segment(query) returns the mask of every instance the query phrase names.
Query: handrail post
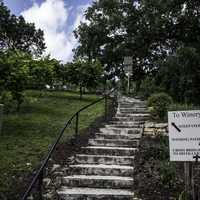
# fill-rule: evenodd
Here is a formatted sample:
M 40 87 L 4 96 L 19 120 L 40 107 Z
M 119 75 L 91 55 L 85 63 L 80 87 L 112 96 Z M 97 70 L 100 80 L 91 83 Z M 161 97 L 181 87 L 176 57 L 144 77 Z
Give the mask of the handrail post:
M 38 185 L 38 193 L 39 197 L 38 195 L 39 199 L 40 200 L 44 199 L 43 198 L 42 192 L 43 178 L 43 172 L 42 170 L 39 176 Z
M 105 122 L 108 118 L 107 113 L 108 115 L 108 104 L 107 106 L 108 102 L 108 98 L 106 93 L 105 96 Z
M 79 112 L 77 112 L 76 115 L 76 119 L 75 132 L 75 138 L 77 142 L 79 128 Z

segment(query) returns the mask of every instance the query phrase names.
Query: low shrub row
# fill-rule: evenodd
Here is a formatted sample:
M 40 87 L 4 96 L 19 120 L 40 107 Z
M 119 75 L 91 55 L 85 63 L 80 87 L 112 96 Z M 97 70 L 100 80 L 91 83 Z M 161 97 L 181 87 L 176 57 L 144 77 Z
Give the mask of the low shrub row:
M 172 97 L 167 94 L 168 93 L 160 92 L 162 93 L 157 93 L 153 94 L 149 97 L 147 101 L 147 105 L 149 108 L 150 113 L 153 120 L 160 121 L 167 121 L 167 111 L 187 110 L 195 110 L 200 109 L 200 106 L 192 105 L 194 104 L 179 103 L 175 103 L 172 98 Z

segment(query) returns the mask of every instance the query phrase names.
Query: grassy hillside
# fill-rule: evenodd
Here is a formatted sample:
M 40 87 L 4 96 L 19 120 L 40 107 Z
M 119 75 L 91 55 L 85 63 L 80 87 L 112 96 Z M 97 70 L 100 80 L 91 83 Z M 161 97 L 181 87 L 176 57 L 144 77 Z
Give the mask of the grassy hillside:
M 37 91 L 26 91 L 27 95 L 30 99 L 29 103 L 24 103 L 19 113 L 6 114 L 4 118 L 2 135 L 0 137 L 0 199 L 4 199 L 2 198 L 9 195 L 9 199 L 12 199 L 12 190 L 16 190 L 16 187 L 20 187 L 20 182 L 24 183 L 22 174 L 28 173 L 36 167 L 39 163 L 56 137 L 61 129 L 73 113 L 82 107 L 98 99 L 98 97 L 94 95 L 85 95 L 82 100 L 79 100 L 79 94 L 70 92 L 47 92 L 41 93 Z M 80 128 L 82 129 L 87 127 L 94 119 L 103 114 L 104 109 L 103 102 L 101 102 L 86 111 L 84 111 L 80 118 Z M 70 138 L 73 133 L 72 128 L 66 131 L 64 139 L 66 140 Z

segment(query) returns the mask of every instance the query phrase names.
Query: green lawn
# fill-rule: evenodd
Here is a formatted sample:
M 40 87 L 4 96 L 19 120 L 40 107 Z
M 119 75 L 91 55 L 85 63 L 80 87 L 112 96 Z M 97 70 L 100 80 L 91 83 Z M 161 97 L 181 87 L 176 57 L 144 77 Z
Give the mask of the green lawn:
M 11 195 L 11 190 L 16 187 L 13 183 L 17 183 L 21 173 L 29 172 L 38 165 L 42 158 L 47 152 L 49 146 L 54 141 L 60 130 L 76 110 L 98 99 L 99 97 L 92 95 L 85 95 L 82 100 L 79 100 L 79 94 L 70 92 L 47 92 L 41 93 L 37 91 L 26 91 L 27 95 L 32 100 L 28 103 L 24 103 L 19 113 L 6 114 L 4 118 L 2 135 L 0 137 L 0 200 L 2 194 L 7 195 Z M 86 111 L 84 111 L 80 117 L 80 128 L 82 129 L 87 127 L 94 119 L 103 114 L 104 109 L 103 102 L 101 102 L 90 108 Z M 65 139 L 69 139 L 73 132 L 69 130 L 65 132 Z M 13 199 L 10 196 L 9 199 Z

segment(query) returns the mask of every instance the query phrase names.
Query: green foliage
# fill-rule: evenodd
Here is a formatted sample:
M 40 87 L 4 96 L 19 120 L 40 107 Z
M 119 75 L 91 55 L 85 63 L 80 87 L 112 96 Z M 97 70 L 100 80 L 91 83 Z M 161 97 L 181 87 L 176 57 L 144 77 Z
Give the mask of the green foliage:
M 164 187 L 168 187 L 169 188 L 173 185 L 174 185 L 176 177 L 176 173 L 175 166 L 172 162 L 166 161 L 167 162 L 163 162 L 161 163 L 159 173 L 160 173 L 161 181 Z
M 192 103 L 199 104 L 200 92 L 200 84 L 199 86 L 200 78 L 200 55 L 195 48 L 185 47 L 180 49 L 176 52 L 175 56 L 170 56 L 165 60 L 164 60 L 159 63 L 160 67 L 160 69 L 156 77 L 156 84 L 163 88 L 169 94 L 178 102 L 187 103 Z
M 80 101 L 78 93 L 67 92 L 47 91 L 44 96 L 40 97 L 40 91 L 25 91 L 25 93 L 30 102 L 25 102 L 18 113 L 9 113 L 4 116 L 2 135 L 0 135 L 0 198 L 2 193 L 9 199 L 20 199 L 22 194 L 27 186 L 29 179 L 26 183 L 26 174 L 30 174 L 32 170 L 37 168 L 46 154 L 50 145 L 54 142 L 60 130 L 65 124 L 68 119 L 78 110 L 82 107 L 98 99 L 98 97 L 94 95 L 85 95 L 83 99 Z M 79 123 L 80 133 L 82 133 L 81 130 L 86 128 L 98 117 L 102 116 L 104 112 L 104 103 L 101 102 L 85 111 L 81 114 Z M 70 140 L 74 133 L 74 124 L 72 124 L 65 132 L 63 140 L 65 142 Z
M 82 91 L 83 87 L 90 88 L 94 88 L 98 85 L 101 80 L 102 76 L 102 66 L 99 61 L 95 61 L 93 62 L 86 60 L 77 60 L 73 63 L 70 63 L 66 64 L 66 72 L 67 78 L 66 76 L 67 81 L 71 83 L 76 85 L 76 86 L 80 87 L 80 94 L 82 97 Z
M 186 193 L 185 191 L 182 191 L 178 198 L 178 200 L 187 200 Z
M 152 77 L 148 77 L 148 76 L 143 80 L 142 80 L 139 93 L 140 96 L 146 99 L 147 98 L 154 93 L 158 93 L 163 91 L 163 89 L 157 86 L 155 82 L 155 79 Z
M 167 111 L 170 104 L 172 104 L 173 100 L 172 99 L 168 94 L 164 93 L 157 93 L 152 95 L 148 98 L 147 103 L 148 107 L 150 107 L 150 111 L 153 118 L 157 120 L 164 120 L 166 116 Z
M 16 110 L 16 101 L 14 101 L 12 94 L 10 91 L 3 91 L 1 94 L 0 99 L 0 103 L 3 104 L 4 104 L 4 111 L 5 113 L 12 112 Z
M 170 105 L 168 109 L 169 111 L 173 111 L 188 110 L 199 110 L 200 108 L 200 106 L 198 106 L 191 104 L 184 104 L 178 103 L 174 103 Z
M 17 110 L 19 110 L 20 106 L 23 102 L 23 91 L 26 87 L 28 83 L 29 75 L 29 66 L 30 56 L 24 53 L 17 51 L 12 51 L 10 50 L 8 51 L 0 54 L 0 88 L 2 88 L 2 90 L 10 91 L 12 95 L 13 99 L 17 101 Z
M 133 60 L 133 78 L 138 84 L 137 88 L 139 88 L 140 82 L 144 78 L 147 73 L 156 72 L 160 67 L 154 63 L 160 59 L 163 60 L 169 55 L 174 55 L 174 53 L 180 46 L 193 47 L 199 52 L 200 48 L 200 42 L 199 15 L 197 14 L 200 8 L 200 3 L 196 1 L 175 1 L 171 0 L 167 1 L 143 0 L 144 1 L 132 0 L 122 1 L 100 0 L 95 2 L 86 10 L 86 19 L 91 23 L 81 23 L 77 30 L 74 32 L 79 41 L 79 45 L 75 51 L 77 56 L 85 57 L 89 58 L 89 60 L 98 58 L 103 64 L 106 64 L 109 72 L 115 71 L 118 75 L 121 72 L 119 68 L 122 67 L 123 57 L 126 55 L 132 56 Z M 186 32 L 188 34 L 182 34 Z
M 152 145 L 146 144 L 148 147 L 147 146 L 148 150 L 149 151 L 145 151 L 143 156 L 147 162 L 151 160 L 152 159 L 161 160 L 159 161 L 164 161 L 169 159 L 169 153 L 168 142 L 168 138 L 166 136 L 158 135 L 157 137 L 156 135 L 155 141 L 157 141 L 157 144 L 156 145 Z
M 32 60 L 30 64 L 30 78 L 31 76 L 29 83 L 30 87 L 36 89 L 44 89 L 45 87 L 45 85 L 53 86 L 53 85 L 57 78 L 56 69 L 59 68 L 60 63 L 56 60 L 54 59 L 50 59 L 49 56 L 48 56 L 38 60 Z
M 45 48 L 43 32 L 40 29 L 36 30 L 35 25 L 31 23 L 27 23 L 22 16 L 18 17 L 10 13 L 10 10 L 5 6 L 3 2 L 0 1 L 0 50 L 5 50 L 10 49 L 15 50 L 19 50 L 36 55 L 41 55 Z
M 140 147 L 139 152 L 136 153 L 135 157 L 134 184 L 134 188 L 139 193 L 138 197 L 142 199 L 154 199 L 158 200 L 169 199 L 177 199 L 184 186 L 183 167 L 182 163 L 170 162 L 169 159 L 169 147 L 168 136 L 158 135 L 154 137 L 147 136 L 142 138 L 140 142 Z

